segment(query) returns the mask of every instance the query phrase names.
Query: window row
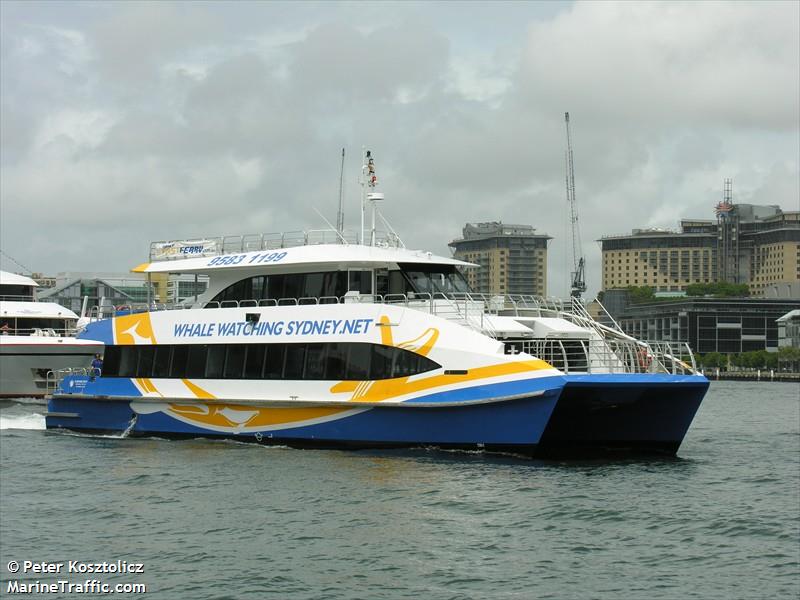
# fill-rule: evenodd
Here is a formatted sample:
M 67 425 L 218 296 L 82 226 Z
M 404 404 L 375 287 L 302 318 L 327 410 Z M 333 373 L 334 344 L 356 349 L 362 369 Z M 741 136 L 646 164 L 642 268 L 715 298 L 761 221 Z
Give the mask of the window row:
M 409 376 L 440 368 L 439 364 L 425 357 L 407 350 L 378 344 L 336 342 L 328 343 L 266 344 L 196 344 L 160 345 L 106 346 L 102 376 L 107 377 L 217 379 L 352 380 L 375 380 Z

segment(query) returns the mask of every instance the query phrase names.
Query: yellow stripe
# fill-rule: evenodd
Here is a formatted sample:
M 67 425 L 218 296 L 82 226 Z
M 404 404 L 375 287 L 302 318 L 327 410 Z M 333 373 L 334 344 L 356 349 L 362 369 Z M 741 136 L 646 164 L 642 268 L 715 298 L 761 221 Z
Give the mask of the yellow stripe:
M 131 272 L 146 272 L 147 268 L 152 264 L 150 263 L 143 263 L 131 269 Z

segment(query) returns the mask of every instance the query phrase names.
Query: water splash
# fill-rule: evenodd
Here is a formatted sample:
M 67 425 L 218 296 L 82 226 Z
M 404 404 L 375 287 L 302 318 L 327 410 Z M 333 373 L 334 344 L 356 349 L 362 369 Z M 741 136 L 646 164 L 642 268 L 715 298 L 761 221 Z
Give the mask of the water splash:
M 121 434 L 120 438 L 127 438 L 135 426 L 137 422 L 138 418 L 138 414 L 134 414 L 130 421 L 129 425 L 127 427 Z
M 0 415 L 0 430 L 8 430 L 12 429 L 25 430 L 45 430 L 45 417 L 41 414 L 32 413 L 34 414 L 4 414 Z

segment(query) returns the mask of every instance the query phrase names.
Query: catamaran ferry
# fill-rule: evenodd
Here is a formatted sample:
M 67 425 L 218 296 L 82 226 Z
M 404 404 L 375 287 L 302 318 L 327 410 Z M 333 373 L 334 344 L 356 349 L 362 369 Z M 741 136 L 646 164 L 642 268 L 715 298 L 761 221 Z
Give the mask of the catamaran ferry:
M 180 310 L 128 309 L 90 322 L 80 337 L 105 343 L 105 362 L 101 376 L 60 372 L 46 418 L 47 428 L 146 436 L 228 437 L 274 445 L 357 448 L 428 446 L 509 451 L 535 456 L 610 451 L 676 453 L 707 389 L 708 381 L 696 371 L 690 350 L 667 344 L 645 344 L 626 335 L 612 321 L 606 326 L 594 320 L 576 298 L 568 304 L 523 296 L 484 296 L 472 293 L 459 270 L 477 265 L 406 248 L 389 225 L 385 238 L 376 229 L 377 202 L 384 196 L 373 191 L 377 180 L 369 151 L 362 167 L 361 241 L 367 200 L 373 207 L 369 244 L 352 243 L 339 227 L 324 231 L 153 242 L 148 261 L 133 270 L 146 275 L 175 273 L 209 277 L 207 292 Z
M 80 335 L 106 344 L 102 376 L 63 374 L 49 404 L 47 427 L 93 432 L 127 432 L 131 435 L 230 437 L 269 444 L 327 447 L 406 447 L 481 448 L 537 455 L 613 450 L 676 453 L 709 384 L 695 369 L 690 354 L 639 342 L 590 318 L 579 303 L 556 304 L 531 297 L 485 297 L 471 293 L 459 269 L 476 265 L 398 246 L 326 243 L 325 232 L 309 232 L 294 236 L 248 236 L 151 244 L 151 261 L 133 269 L 138 272 L 208 275 L 208 290 L 189 307 L 178 310 L 129 310 L 111 318 L 93 320 Z M 193 253 L 172 251 L 194 246 Z

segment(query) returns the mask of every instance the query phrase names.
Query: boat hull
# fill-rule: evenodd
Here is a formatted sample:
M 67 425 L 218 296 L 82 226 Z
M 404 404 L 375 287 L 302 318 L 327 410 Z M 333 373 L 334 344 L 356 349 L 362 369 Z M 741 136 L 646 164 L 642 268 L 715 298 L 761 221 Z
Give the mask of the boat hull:
M 699 375 L 633 374 L 587 375 L 567 375 L 564 389 L 542 436 L 537 452 L 541 456 L 591 456 L 620 454 L 631 455 L 675 455 L 683 440 L 709 386 L 709 380 Z
M 60 394 L 48 400 L 47 429 L 66 429 L 78 432 L 178 438 L 210 437 L 293 447 L 344 448 L 376 448 L 433 446 L 443 448 L 476 449 L 513 452 L 534 455 L 540 438 L 550 418 L 563 386 L 563 377 L 536 378 L 528 383 L 499 384 L 486 396 L 486 386 L 481 386 L 482 398 L 477 398 L 466 388 L 462 394 L 435 395 L 416 399 L 412 402 L 363 405 L 356 403 L 298 403 L 291 407 L 287 403 L 219 401 L 210 402 L 160 398 L 124 399 L 92 397 L 81 394 Z

